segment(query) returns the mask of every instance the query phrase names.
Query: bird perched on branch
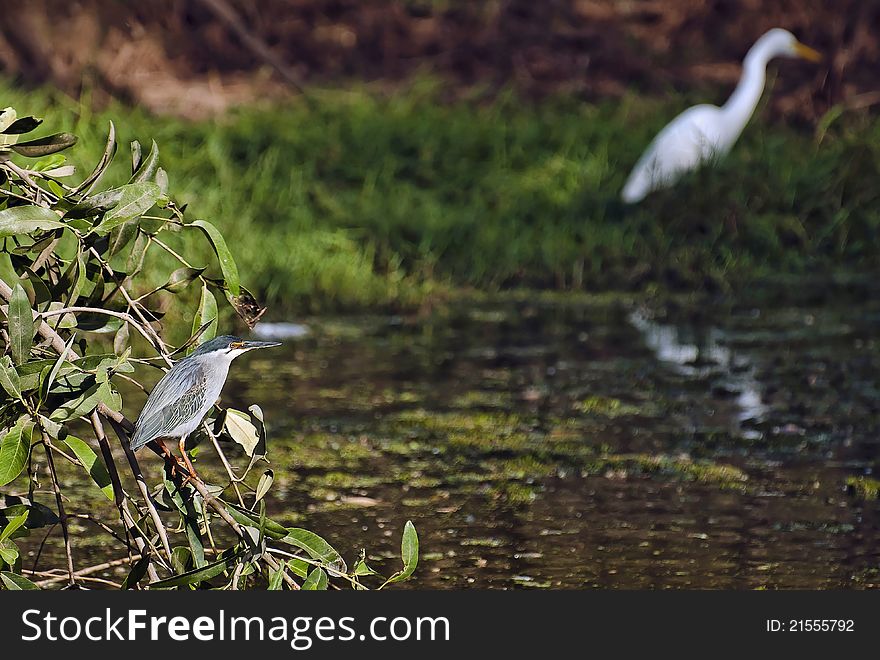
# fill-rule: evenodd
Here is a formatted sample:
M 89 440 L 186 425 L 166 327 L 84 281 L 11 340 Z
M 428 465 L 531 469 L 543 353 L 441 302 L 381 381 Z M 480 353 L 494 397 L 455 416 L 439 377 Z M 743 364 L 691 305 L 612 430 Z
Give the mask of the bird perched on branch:
M 764 90 L 767 64 L 776 57 L 798 57 L 812 61 L 821 61 L 821 54 L 802 44 L 787 30 L 776 28 L 765 33 L 749 50 L 743 62 L 743 74 L 734 92 L 722 107 L 703 104 L 692 107 L 680 114 L 658 134 L 633 169 L 621 193 L 622 200 L 627 203 L 639 202 L 652 191 L 672 185 L 685 173 L 728 153 L 739 137 L 754 112 Z
M 226 335 L 217 337 L 202 344 L 189 356 L 177 362 L 156 385 L 149 396 L 136 422 L 130 445 L 132 450 L 137 450 L 153 440 L 157 440 L 168 458 L 173 456 L 164 441 L 175 440 L 190 478 L 195 477 L 195 471 L 185 449 L 185 440 L 199 425 L 204 417 L 217 400 L 226 381 L 229 367 L 233 359 L 250 350 L 278 346 L 281 342 L 249 341 L 234 336 Z

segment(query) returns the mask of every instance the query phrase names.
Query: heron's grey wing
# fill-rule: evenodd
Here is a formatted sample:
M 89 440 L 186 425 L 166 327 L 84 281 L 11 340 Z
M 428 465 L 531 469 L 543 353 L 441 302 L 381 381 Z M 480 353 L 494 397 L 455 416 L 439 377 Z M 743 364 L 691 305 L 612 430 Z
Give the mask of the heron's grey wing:
M 132 449 L 136 450 L 152 440 L 168 436 L 181 424 L 192 419 L 204 404 L 207 380 L 205 372 L 198 361 L 188 359 L 177 364 L 175 368 L 160 380 L 150 395 L 137 421 L 131 444 Z

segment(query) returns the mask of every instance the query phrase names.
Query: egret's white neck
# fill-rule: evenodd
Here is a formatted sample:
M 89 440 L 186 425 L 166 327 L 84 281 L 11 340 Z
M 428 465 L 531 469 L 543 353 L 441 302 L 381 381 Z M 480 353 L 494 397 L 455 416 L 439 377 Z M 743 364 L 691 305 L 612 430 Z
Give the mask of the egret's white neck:
M 731 144 L 739 137 L 755 110 L 763 92 L 766 79 L 766 69 L 768 62 L 777 54 L 770 44 L 759 40 L 749 51 L 743 62 L 743 72 L 736 89 L 722 108 L 722 112 L 726 115 L 725 130 L 728 134 L 727 138 Z

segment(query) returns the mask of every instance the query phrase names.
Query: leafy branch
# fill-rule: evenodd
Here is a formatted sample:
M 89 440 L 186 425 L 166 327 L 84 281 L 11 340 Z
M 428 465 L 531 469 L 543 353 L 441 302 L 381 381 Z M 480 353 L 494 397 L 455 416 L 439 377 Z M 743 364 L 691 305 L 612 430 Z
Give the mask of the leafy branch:
M 0 387 L 5 393 L 0 408 L 0 580 L 5 589 L 31 589 L 63 584 L 72 589 L 98 585 L 130 589 L 209 588 L 325 589 L 342 583 L 360 590 L 372 579 L 380 587 L 410 577 L 418 561 L 418 539 L 412 523 L 405 524 L 402 546 L 403 569 L 385 581 L 367 566 L 363 551 L 351 570 L 335 548 L 310 530 L 284 526 L 266 516 L 266 499 L 275 477 L 267 468 L 252 488 L 247 478 L 267 455 L 267 435 L 261 408 L 252 405 L 248 412 L 217 408 L 217 416 L 204 422 L 202 432 L 224 467 L 227 483 L 211 484 L 189 479 L 166 463 L 163 481 L 152 490 L 129 444 L 134 425 L 124 414 L 120 383 L 147 391 L 140 378 L 143 369 L 168 369 L 180 355 L 217 334 L 221 299 L 251 328 L 266 311 L 240 282 L 236 263 L 220 230 L 208 220 L 190 221 L 169 193 L 169 176 L 159 165 L 159 147 L 154 141 L 146 155 L 138 142 L 131 142 L 131 170 L 127 183 L 101 191 L 98 185 L 117 154 L 116 130 L 111 122 L 104 152 L 94 169 L 78 183 L 70 183 L 76 172 L 61 153 L 76 144 L 76 137 L 65 132 L 23 141 L 42 121 L 7 108 L 0 113 L 0 302 L 5 321 L 0 329 Z M 79 468 L 116 511 L 118 529 L 66 493 L 58 472 L 59 461 Z M 122 556 L 93 566 L 76 567 L 72 519 L 92 521 Z M 46 528 L 45 538 L 60 529 L 64 550 L 64 566 L 25 570 L 17 540 Z M 179 294 L 197 287 L 190 337 L 175 348 L 165 339 L 162 322 L 169 296 L 176 297 L 175 306 L 187 308 Z M 173 245 L 173 234 L 197 229 L 216 256 L 216 268 L 197 267 Z M 156 252 L 178 264 L 159 284 L 147 282 L 144 267 Z M 249 461 L 238 473 L 220 444 L 224 439 L 241 445 Z M 121 584 L 95 574 L 124 564 L 131 568 Z M 148 355 L 134 357 L 131 337 L 140 337 Z M 40 483 L 47 473 L 52 501 L 40 502 L 47 492 Z M 175 309 L 175 317 L 185 317 L 186 311 Z M 149 449 L 164 454 L 153 442 Z M 12 158 L 28 159 L 25 166 Z

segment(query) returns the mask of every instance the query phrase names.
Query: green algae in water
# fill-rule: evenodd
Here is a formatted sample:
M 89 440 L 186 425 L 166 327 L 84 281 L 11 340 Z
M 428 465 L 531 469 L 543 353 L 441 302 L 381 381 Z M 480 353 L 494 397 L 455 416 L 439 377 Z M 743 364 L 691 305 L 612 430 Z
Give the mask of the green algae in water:
M 592 396 L 577 403 L 572 407 L 579 412 L 589 415 L 595 415 L 604 417 L 613 418 L 639 414 L 643 411 L 637 406 L 623 403 L 620 399 L 598 396 Z
M 747 474 L 735 467 L 706 460 L 695 461 L 687 457 L 676 457 L 660 455 L 637 454 L 600 455 L 586 465 L 585 472 L 589 474 L 603 474 L 610 470 L 619 471 L 625 476 L 631 472 L 638 474 L 655 474 L 675 477 L 683 480 L 714 484 L 724 489 L 743 490 L 749 478 Z
M 861 476 L 855 477 L 851 476 L 846 479 L 846 486 L 849 492 L 858 498 L 865 500 L 875 500 L 880 498 L 880 480 L 870 478 Z
M 398 423 L 427 430 L 436 433 L 472 432 L 485 434 L 490 433 L 511 434 L 521 428 L 524 422 L 520 415 L 500 413 L 478 412 L 431 412 L 423 409 L 402 412 L 394 418 Z

